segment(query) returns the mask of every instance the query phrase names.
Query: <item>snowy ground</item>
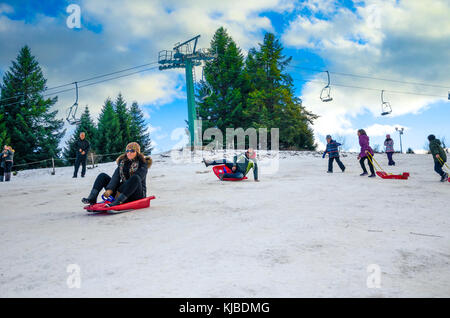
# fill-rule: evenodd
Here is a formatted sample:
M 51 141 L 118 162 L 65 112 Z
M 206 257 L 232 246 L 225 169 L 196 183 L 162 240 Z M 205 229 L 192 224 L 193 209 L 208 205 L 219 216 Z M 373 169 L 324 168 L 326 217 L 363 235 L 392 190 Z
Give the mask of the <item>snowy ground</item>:
M 347 167 L 346 173 L 326 174 L 327 161 L 317 153 L 281 153 L 279 172 L 274 175 L 262 175 L 260 183 L 255 183 L 250 172 L 249 180 L 237 183 L 221 182 L 199 162 L 175 165 L 169 158 L 156 155 L 148 179 L 148 193 L 156 195 L 151 208 L 118 215 L 89 215 L 82 210 L 81 197 L 87 195 L 98 172 L 113 173 L 114 163 L 105 164 L 88 171 L 86 179 L 71 179 L 72 168 L 59 168 L 53 177 L 47 169 L 22 172 L 9 183 L 0 183 L 0 297 L 230 297 L 450 297 L 450 291 L 450 183 L 439 183 L 430 155 L 397 155 L 395 172 L 409 171 L 412 175 L 409 181 L 373 179 L 359 176 L 360 169 L 354 153 L 342 158 Z M 81 288 L 68 288 L 68 264 L 77 264 L 81 270 Z M 369 264 L 377 264 L 381 270 L 381 288 L 367 288 Z M 385 155 L 378 155 L 379 163 L 386 164 Z

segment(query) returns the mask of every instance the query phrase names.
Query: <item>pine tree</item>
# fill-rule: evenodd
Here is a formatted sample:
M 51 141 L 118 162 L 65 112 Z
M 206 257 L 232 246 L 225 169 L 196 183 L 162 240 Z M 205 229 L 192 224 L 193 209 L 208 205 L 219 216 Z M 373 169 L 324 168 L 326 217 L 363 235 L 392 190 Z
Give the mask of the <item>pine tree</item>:
M 88 106 L 86 106 L 85 110 L 81 116 L 79 124 L 77 125 L 74 133 L 70 139 L 66 143 L 66 147 L 64 150 L 64 157 L 72 166 L 75 160 L 70 158 L 75 158 L 78 150 L 75 144 L 78 140 L 81 132 L 85 132 L 85 139 L 90 142 L 91 147 L 90 151 L 95 151 L 96 139 L 96 128 L 94 123 L 91 118 Z
M 18 164 L 47 159 L 53 157 L 58 157 L 61 150 L 58 147 L 59 143 L 65 132 L 63 129 L 63 120 L 56 120 L 57 111 L 50 111 L 51 107 L 56 103 L 58 97 L 44 99 L 43 94 L 46 87 L 46 81 L 38 62 L 32 54 L 28 46 L 24 46 L 20 51 L 16 60 L 12 62 L 12 65 L 3 77 L 3 83 L 0 87 L 1 88 L 0 103 L 0 113 L 3 117 L 0 121 L 0 127 L 4 126 L 11 145 L 15 150 L 15 162 Z
M 117 153 L 123 152 L 124 148 L 120 131 L 120 126 L 117 114 L 114 109 L 113 102 L 108 98 L 105 102 L 98 120 L 97 131 L 97 136 L 95 144 L 95 148 L 99 154 L 115 154 L 101 157 L 100 161 L 103 162 L 113 161 L 118 157 Z
M 130 115 L 127 109 L 127 105 L 121 93 L 119 93 L 114 104 L 120 129 L 120 140 L 122 141 L 121 148 L 125 149 L 126 145 L 130 142 L 130 126 L 131 120 Z
M 283 47 L 273 34 L 267 33 L 264 38 L 264 42 L 259 45 L 259 50 L 255 49 L 250 50 L 246 62 L 244 78 L 248 81 L 244 90 L 243 90 L 246 95 L 248 90 L 248 97 L 244 111 L 245 121 L 255 128 L 262 127 L 266 127 L 269 132 L 271 128 L 279 128 L 280 145 L 280 149 L 306 149 L 311 150 L 315 149 L 312 127 L 309 126 L 317 116 L 307 111 L 302 105 L 300 99 L 295 96 L 293 81 L 290 75 L 285 71 L 292 58 L 282 55 Z
M 4 115 L 5 114 L 0 113 L 0 146 L 2 150 L 3 148 L 3 146 L 9 144 L 9 138 L 7 134 L 6 125 L 7 124 L 3 121 Z
M 152 149 L 150 135 L 147 130 L 147 126 L 145 123 L 144 115 L 137 102 L 133 102 L 129 114 L 131 119 L 130 124 L 130 141 L 134 141 L 138 142 L 141 147 L 141 152 L 145 154 L 151 154 Z
M 242 113 L 244 102 L 241 92 L 242 82 L 242 73 L 244 62 L 243 54 L 232 38 L 228 35 L 226 30 L 221 26 L 215 33 L 211 42 L 210 52 L 216 53 L 218 57 L 213 60 L 206 63 L 204 71 L 205 82 L 202 91 L 212 90 L 210 96 L 203 98 L 205 96 L 197 96 L 197 102 L 199 109 L 199 116 L 202 117 L 203 125 L 202 130 L 212 127 L 217 127 L 225 134 L 226 128 L 230 127 L 242 127 Z M 205 144 L 210 142 L 204 139 Z

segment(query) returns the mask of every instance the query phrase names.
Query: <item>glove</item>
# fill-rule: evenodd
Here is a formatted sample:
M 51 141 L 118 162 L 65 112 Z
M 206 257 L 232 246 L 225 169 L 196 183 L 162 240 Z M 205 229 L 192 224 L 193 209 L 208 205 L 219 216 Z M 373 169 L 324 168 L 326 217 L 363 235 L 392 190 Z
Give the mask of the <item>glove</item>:
M 323 158 L 325 158 L 326 154 L 327 153 L 323 153 L 322 159 Z
M 107 198 L 111 196 L 113 192 L 112 190 L 106 190 L 103 195 L 106 199 Z

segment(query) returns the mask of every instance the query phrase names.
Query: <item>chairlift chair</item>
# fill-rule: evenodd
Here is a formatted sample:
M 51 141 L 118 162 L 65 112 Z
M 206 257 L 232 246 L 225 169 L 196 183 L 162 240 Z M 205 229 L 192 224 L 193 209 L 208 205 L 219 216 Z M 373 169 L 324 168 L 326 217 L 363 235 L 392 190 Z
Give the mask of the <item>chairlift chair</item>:
M 78 87 L 77 82 L 74 82 L 76 90 L 76 100 L 75 102 L 68 110 L 66 119 L 69 124 L 71 125 L 75 125 L 80 123 L 80 119 L 76 119 L 76 114 L 78 107 Z
M 202 68 L 202 75 L 201 84 L 203 84 L 200 91 L 201 100 L 203 101 L 208 98 L 212 95 L 213 91 L 211 87 L 207 81 L 205 80 L 204 73 L 204 65 Z
M 320 100 L 321 98 L 322 102 L 329 102 L 333 100 L 333 99 L 331 96 L 330 78 L 328 70 L 327 72 L 326 70 L 328 81 L 327 85 L 323 88 L 320 95 Z
M 381 104 L 382 110 L 381 115 L 383 116 L 388 115 L 392 113 L 392 108 L 389 102 L 384 101 L 384 90 L 382 90 L 381 95 L 382 106 Z

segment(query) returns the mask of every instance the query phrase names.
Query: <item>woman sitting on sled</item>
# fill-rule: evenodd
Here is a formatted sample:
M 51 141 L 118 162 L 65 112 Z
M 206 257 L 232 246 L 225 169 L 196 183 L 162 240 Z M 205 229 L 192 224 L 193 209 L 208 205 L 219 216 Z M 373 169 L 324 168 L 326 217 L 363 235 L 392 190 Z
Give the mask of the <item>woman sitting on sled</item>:
M 133 142 L 127 145 L 126 152 L 118 157 L 116 161 L 118 166 L 115 171 L 112 177 L 104 173 L 99 174 L 95 181 L 92 189 L 88 197 L 81 200 L 86 204 L 95 204 L 99 193 L 103 188 L 106 190 L 103 195 L 106 199 L 113 195 L 116 199 L 106 206 L 111 207 L 124 203 L 146 198 L 146 178 L 147 172 L 152 163 L 151 157 L 145 157 L 140 151 L 139 143 Z

